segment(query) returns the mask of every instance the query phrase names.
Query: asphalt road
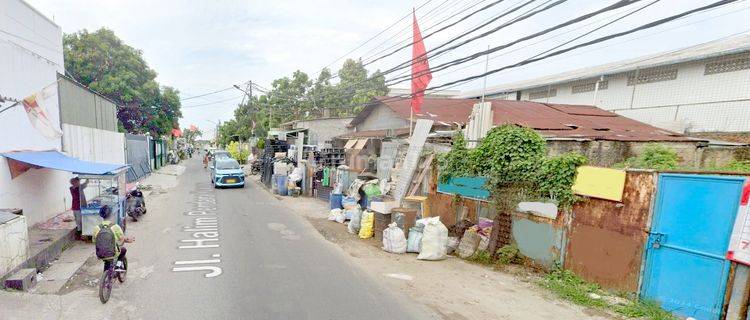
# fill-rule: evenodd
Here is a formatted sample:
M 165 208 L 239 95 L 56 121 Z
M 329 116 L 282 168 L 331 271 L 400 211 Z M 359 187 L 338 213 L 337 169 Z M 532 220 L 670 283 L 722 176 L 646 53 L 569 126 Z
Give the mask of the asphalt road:
M 413 304 L 403 295 L 387 291 L 376 279 L 383 275 L 369 275 L 353 265 L 339 248 L 328 242 L 303 218 L 284 209 L 276 198 L 251 182 L 243 189 L 213 189 L 208 175 L 196 158 L 183 162 L 187 167 L 176 188 L 147 199 L 149 211 L 142 221 L 128 224 L 128 233 L 136 237 L 136 242 L 128 245 L 128 256 L 131 266 L 127 283 L 114 288 L 110 304 L 115 318 L 148 319 L 420 319 L 434 318 L 429 311 Z M 87 304 L 78 302 L 76 308 L 83 308 Z M 94 295 L 89 303 L 99 303 Z

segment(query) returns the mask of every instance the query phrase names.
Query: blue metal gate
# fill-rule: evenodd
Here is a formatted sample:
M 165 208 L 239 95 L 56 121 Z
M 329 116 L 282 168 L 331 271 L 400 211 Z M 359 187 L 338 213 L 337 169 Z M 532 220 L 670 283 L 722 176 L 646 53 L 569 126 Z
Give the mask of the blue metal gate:
M 663 308 L 680 316 L 693 317 L 700 320 L 709 319 L 719 319 L 721 315 L 730 263 L 725 257 L 739 202 L 744 181 L 742 177 L 673 174 L 660 174 L 650 235 L 646 250 L 646 261 L 641 296 L 659 302 Z

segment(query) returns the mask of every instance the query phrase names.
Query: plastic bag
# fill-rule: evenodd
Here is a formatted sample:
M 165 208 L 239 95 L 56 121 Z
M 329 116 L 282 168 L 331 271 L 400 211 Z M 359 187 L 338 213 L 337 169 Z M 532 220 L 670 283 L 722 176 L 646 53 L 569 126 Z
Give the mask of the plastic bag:
M 302 179 L 302 175 L 303 173 L 301 168 L 297 167 L 295 167 L 289 175 L 289 181 L 296 184 L 296 182 L 301 181 Z
M 467 258 L 473 255 L 477 249 L 478 246 L 481 239 L 479 235 L 475 230 L 470 228 L 465 231 L 463 236 L 461 239 L 457 249 L 458 256 L 462 258 Z
M 407 247 L 406 251 L 408 252 L 419 253 L 421 250 L 421 243 L 423 234 L 423 230 L 424 226 L 421 224 L 410 228 L 409 231 L 407 243 Z
M 342 213 L 342 210 L 340 209 L 332 209 L 331 211 L 330 209 L 328 216 L 328 220 L 333 221 L 335 221 L 337 216 Z
M 328 220 L 333 221 L 335 221 L 339 223 L 343 223 L 345 219 L 345 215 L 341 209 L 333 209 L 329 212 L 328 219 Z
M 489 246 L 489 237 L 480 234 L 480 240 L 477 250 L 483 251 L 487 251 L 487 250 Z
M 421 260 L 441 260 L 446 258 L 447 254 L 448 229 L 440 222 L 439 217 L 424 218 L 425 222 L 421 244 L 421 250 L 417 258 Z
M 349 224 L 348 225 L 348 232 L 352 234 L 358 234 L 361 226 L 361 222 L 362 214 L 361 210 L 357 209 L 350 211 L 352 212 Z
M 450 237 L 449 236 L 447 246 L 448 252 L 446 253 L 451 254 L 457 249 L 457 248 L 459 244 L 459 238 L 457 237 Z
M 376 184 L 367 183 L 362 189 L 368 197 L 380 196 L 381 192 L 379 186 Z
M 342 199 L 342 206 L 346 209 L 352 209 L 359 208 L 358 200 L 356 198 L 347 196 Z
M 363 211 L 361 219 L 361 226 L 359 232 L 359 237 L 362 239 L 366 239 L 372 237 L 373 235 L 374 213 L 370 211 Z
M 407 250 L 407 242 L 403 232 L 400 228 L 397 227 L 395 223 L 391 223 L 383 232 L 383 250 L 387 252 L 394 253 L 405 253 Z

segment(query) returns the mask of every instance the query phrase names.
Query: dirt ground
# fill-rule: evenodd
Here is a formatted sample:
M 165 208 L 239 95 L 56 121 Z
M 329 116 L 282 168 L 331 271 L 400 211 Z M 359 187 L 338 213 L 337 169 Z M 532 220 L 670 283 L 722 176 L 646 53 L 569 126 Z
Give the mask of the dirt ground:
M 352 234 L 348 234 L 346 225 L 327 220 L 328 204 L 318 199 L 303 197 L 277 197 L 282 204 L 308 219 L 313 226 L 328 240 L 336 244 L 350 256 L 354 262 L 366 272 L 380 278 L 390 288 L 404 292 L 415 301 L 429 307 L 442 315 L 444 319 L 613 319 L 602 311 L 582 307 L 563 301 L 536 285 L 540 276 L 518 266 L 510 266 L 502 270 L 498 270 L 468 262 L 454 256 L 442 261 L 422 261 L 416 259 L 416 254 L 410 253 L 398 255 L 385 252 L 380 248 L 382 244 L 379 239 L 374 238 L 363 240 Z

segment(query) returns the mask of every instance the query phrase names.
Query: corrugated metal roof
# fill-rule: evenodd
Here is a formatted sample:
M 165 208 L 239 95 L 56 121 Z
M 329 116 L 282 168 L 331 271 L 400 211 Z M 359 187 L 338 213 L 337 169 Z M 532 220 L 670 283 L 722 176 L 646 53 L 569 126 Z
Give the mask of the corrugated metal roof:
M 528 101 L 520 101 L 491 99 L 493 115 L 494 125 L 514 124 L 534 129 L 546 137 L 623 141 L 707 141 L 704 139 L 693 139 L 680 134 L 668 131 L 591 106 L 562 104 L 546 104 Z M 425 98 L 421 114 L 415 114 L 415 118 L 423 118 L 446 124 L 466 124 L 474 106 L 479 100 L 471 99 L 451 99 Z M 410 119 L 410 100 L 395 101 L 377 97 L 375 103 L 370 104 L 368 108 L 383 106 L 390 108 L 401 118 Z M 345 134 L 340 137 L 386 137 L 387 130 L 372 130 Z M 396 135 L 408 133 L 408 128 L 397 128 Z M 373 111 L 369 110 L 368 115 Z
M 573 81 L 599 77 L 603 75 L 611 75 L 641 69 L 704 59 L 743 52 L 750 51 L 750 35 L 740 35 L 720 39 L 688 47 L 656 54 L 589 67 L 574 70 L 547 76 L 489 87 L 486 91 L 486 95 L 510 92 Z M 483 90 L 470 90 L 457 96 L 461 98 L 473 98 L 481 96 Z
M 352 132 L 341 135 L 337 137 L 341 139 L 364 138 L 383 138 L 388 136 L 390 130 L 363 130 L 365 131 Z M 409 134 L 409 128 L 398 128 L 393 130 L 393 136 L 396 137 L 407 135 Z

